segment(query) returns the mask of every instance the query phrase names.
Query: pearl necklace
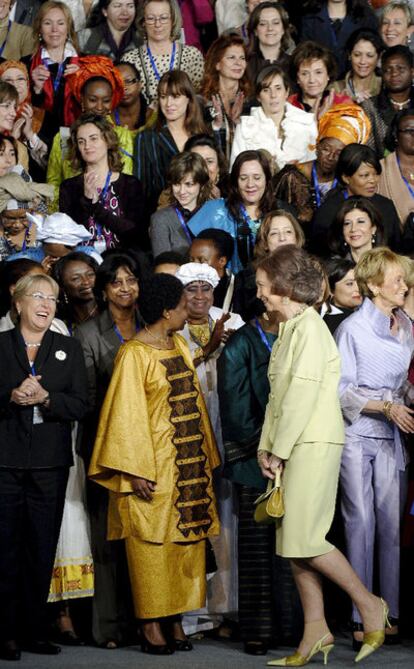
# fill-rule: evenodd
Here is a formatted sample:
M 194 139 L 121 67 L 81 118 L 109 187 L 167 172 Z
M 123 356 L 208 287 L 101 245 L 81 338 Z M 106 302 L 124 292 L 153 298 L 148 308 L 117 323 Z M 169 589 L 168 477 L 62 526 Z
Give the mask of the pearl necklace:
M 41 345 L 41 343 L 31 343 L 24 341 L 25 347 L 28 348 L 39 348 Z

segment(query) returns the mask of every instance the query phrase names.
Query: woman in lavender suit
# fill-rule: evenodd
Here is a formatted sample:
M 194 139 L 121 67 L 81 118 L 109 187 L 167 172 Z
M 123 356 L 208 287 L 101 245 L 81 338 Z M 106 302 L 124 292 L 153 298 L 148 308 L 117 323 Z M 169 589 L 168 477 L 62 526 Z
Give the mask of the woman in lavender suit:
M 342 374 L 339 389 L 341 404 L 346 426 L 346 441 L 342 457 L 341 472 L 342 506 L 349 561 L 367 588 L 372 590 L 375 536 L 377 540 L 380 593 L 389 605 L 392 626 L 386 637 L 386 643 L 396 643 L 398 639 L 400 533 L 400 517 L 405 495 L 405 452 L 400 432 L 414 433 L 413 411 L 405 406 L 403 396 L 414 345 L 411 322 L 402 310 L 407 290 L 403 260 L 387 248 L 378 247 L 366 253 L 356 266 L 355 277 L 364 300 L 361 307 L 341 324 L 335 334 L 342 361 Z M 354 647 L 362 640 L 359 612 L 353 609 Z

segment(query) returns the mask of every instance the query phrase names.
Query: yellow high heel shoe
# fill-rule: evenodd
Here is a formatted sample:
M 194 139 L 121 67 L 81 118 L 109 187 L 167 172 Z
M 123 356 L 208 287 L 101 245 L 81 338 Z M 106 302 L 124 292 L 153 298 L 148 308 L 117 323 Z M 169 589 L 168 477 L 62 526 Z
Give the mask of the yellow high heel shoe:
M 303 656 L 297 650 L 294 654 L 285 657 L 267 662 L 267 666 L 292 667 L 298 667 L 306 665 L 315 654 L 322 652 L 324 656 L 324 665 L 327 665 L 329 652 L 333 649 L 334 643 L 323 645 L 324 641 L 331 635 L 328 633 L 315 643 L 307 656 Z
M 384 642 L 385 636 L 385 626 L 392 628 L 388 618 L 389 608 L 386 602 L 381 598 L 383 609 L 383 618 L 384 622 L 383 627 L 381 630 L 365 633 L 363 637 L 363 644 L 359 652 L 356 656 L 354 661 L 357 663 L 363 660 L 379 648 L 381 647 Z

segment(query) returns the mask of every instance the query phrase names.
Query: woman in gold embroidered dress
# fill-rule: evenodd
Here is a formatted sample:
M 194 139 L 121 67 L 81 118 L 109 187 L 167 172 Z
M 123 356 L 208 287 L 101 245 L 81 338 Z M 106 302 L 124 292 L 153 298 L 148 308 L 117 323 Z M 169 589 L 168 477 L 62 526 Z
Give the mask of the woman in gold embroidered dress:
M 181 282 L 171 275 L 157 274 L 149 281 L 140 295 L 139 308 L 147 326 L 119 350 L 111 382 L 103 406 L 89 473 L 93 479 L 110 490 L 108 521 L 108 539 L 125 538 L 132 592 L 136 614 L 142 623 L 142 651 L 157 654 L 169 654 L 175 650 L 191 650 L 192 646 L 185 636 L 181 626 L 180 613 L 203 607 L 205 600 L 205 538 L 218 534 L 219 526 L 212 484 L 212 470 L 219 465 L 219 457 L 189 350 L 183 338 L 175 333 L 184 326 L 187 315 L 186 300 Z

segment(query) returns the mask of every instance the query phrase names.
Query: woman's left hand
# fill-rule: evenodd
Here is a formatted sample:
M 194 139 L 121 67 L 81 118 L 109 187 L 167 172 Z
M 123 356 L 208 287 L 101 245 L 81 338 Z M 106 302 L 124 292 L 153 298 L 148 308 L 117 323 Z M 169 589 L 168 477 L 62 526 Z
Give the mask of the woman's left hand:
M 281 458 L 269 452 L 265 451 L 258 451 L 257 457 L 259 466 L 262 474 L 265 478 L 274 479 L 275 475 L 277 469 L 284 469 L 284 462 Z
M 64 75 L 65 77 L 69 75 L 73 74 L 79 70 L 79 65 L 76 63 L 69 63 L 66 67 L 64 73 Z

